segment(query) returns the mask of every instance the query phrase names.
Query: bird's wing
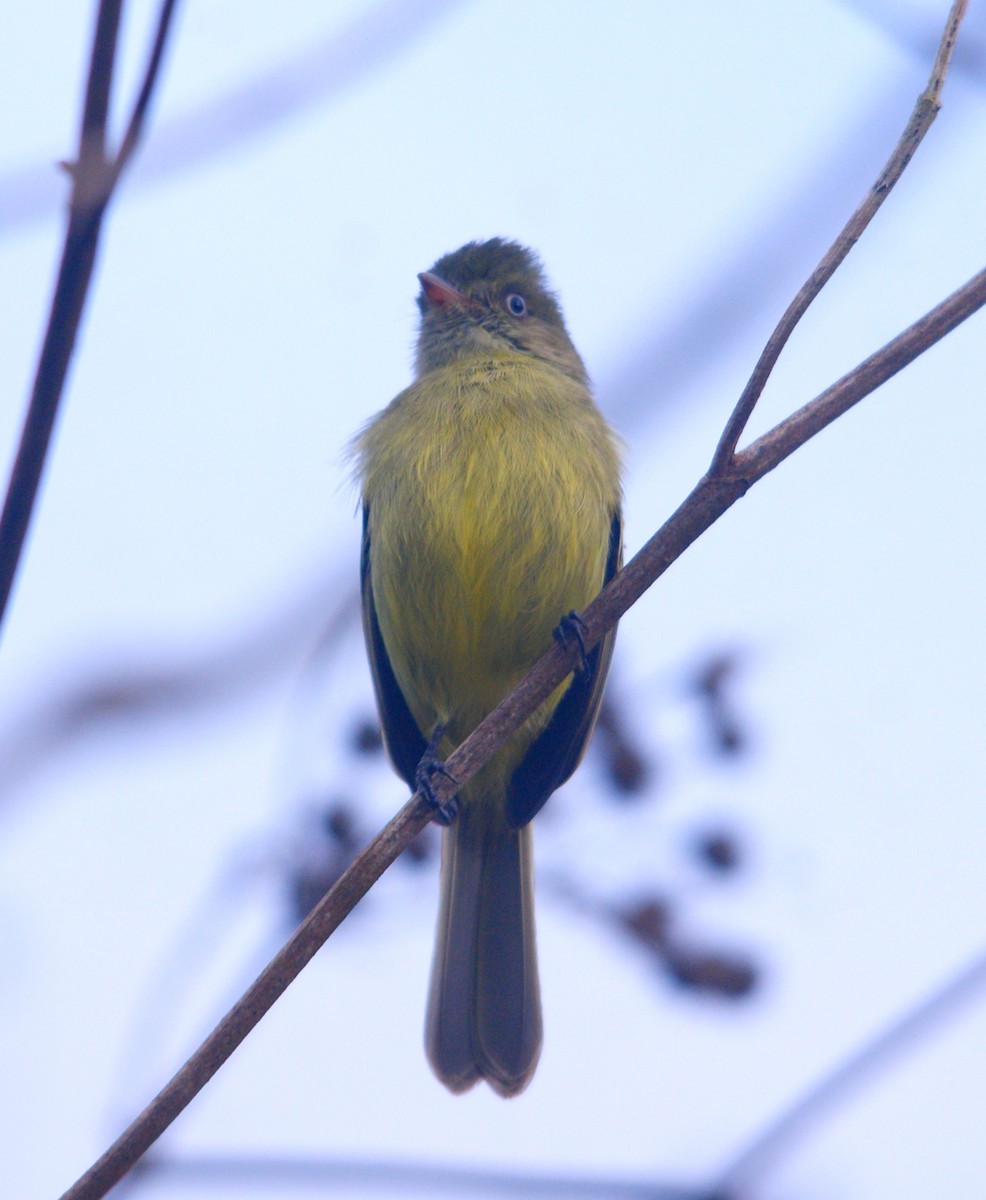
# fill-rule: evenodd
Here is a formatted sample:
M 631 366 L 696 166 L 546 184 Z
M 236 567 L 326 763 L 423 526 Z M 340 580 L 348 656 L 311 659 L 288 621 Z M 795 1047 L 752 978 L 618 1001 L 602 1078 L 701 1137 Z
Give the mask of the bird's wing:
M 362 621 L 384 740 L 390 757 L 399 775 L 413 788 L 417 769 L 426 749 L 426 741 L 413 717 L 395 676 L 380 630 L 374 603 L 371 572 L 369 517 L 369 506 L 364 503 L 361 570 Z
M 532 744 L 511 777 L 506 800 L 506 818 L 511 827 L 520 828 L 534 817 L 552 793 L 569 778 L 580 761 L 596 721 L 615 641 L 615 626 L 601 639 L 587 656 L 584 668 L 576 673 L 545 728 Z M 613 517 L 605 576 L 607 583 L 622 564 L 622 517 L 617 511 Z

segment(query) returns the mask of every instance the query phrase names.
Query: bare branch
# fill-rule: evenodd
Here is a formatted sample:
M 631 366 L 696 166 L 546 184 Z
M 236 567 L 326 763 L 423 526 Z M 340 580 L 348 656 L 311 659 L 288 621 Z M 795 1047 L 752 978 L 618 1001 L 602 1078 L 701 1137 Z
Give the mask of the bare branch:
M 113 173 L 114 184 L 122 171 L 128 163 L 142 135 L 147 114 L 159 77 L 177 0 L 163 0 L 154 40 L 142 83 L 115 161 Z
M 94 33 L 79 141 L 79 162 L 91 155 L 101 160 L 105 157 L 105 134 L 111 95 L 122 0 L 101 0 L 97 15 L 96 28 Z
M 413 44 L 463 4 L 463 0 L 378 0 L 358 7 L 351 21 L 340 28 L 329 18 L 330 31 L 314 37 L 299 48 L 156 126 L 153 148 L 143 155 L 129 186 L 150 185 L 226 154 L 322 103 L 333 100 L 410 49 Z M 23 226 L 52 217 L 56 202 L 52 193 L 50 164 L 46 162 L 0 175 L 0 238 Z
M 902 174 L 940 109 L 940 96 L 960 24 L 967 6 L 967 0 L 955 0 L 950 12 L 927 87 L 919 97 L 905 129 L 889 160 L 872 188 L 809 278 L 791 302 L 771 336 L 726 426 L 713 458 L 709 474 L 718 475 L 728 471 L 740 437 L 761 395 L 780 354 L 801 318 L 860 237 Z
M 929 312 L 806 405 L 750 445 L 734 459 L 733 471 L 742 473 L 750 484 L 770 471 L 802 444 L 905 367 L 986 304 L 986 268 Z
M 101 0 L 94 34 L 77 157 L 68 167 L 73 182 L 69 218 L 56 285 L 30 400 L 0 520 L 0 621 L 2 625 L 25 541 L 86 299 L 97 251 L 103 216 L 120 174 L 137 141 L 157 79 L 176 0 L 163 0 L 154 47 L 121 151 L 113 161 L 106 160 L 106 129 L 122 0 Z

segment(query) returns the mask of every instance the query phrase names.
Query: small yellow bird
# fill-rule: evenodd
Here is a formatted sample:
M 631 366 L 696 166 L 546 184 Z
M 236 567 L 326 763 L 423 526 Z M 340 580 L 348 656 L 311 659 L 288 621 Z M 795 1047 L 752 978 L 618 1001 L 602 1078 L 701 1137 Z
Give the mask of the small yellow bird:
M 421 321 L 414 383 L 370 422 L 353 444 L 363 501 L 362 589 L 364 630 L 385 740 L 396 770 L 412 788 L 435 754 L 445 758 L 548 651 L 564 617 L 585 607 L 619 567 L 622 554 L 620 468 L 616 440 L 591 398 L 587 375 L 535 254 L 520 245 L 499 238 L 465 245 L 419 276 Z M 612 632 L 603 639 L 491 761 L 458 794 L 458 814 L 443 832 L 440 911 L 426 1022 L 426 1049 L 436 1075 L 455 1093 L 484 1078 L 502 1096 L 518 1095 L 533 1077 L 541 1049 L 542 1031 L 533 910 L 532 817 L 576 768 L 595 722 L 614 642 Z

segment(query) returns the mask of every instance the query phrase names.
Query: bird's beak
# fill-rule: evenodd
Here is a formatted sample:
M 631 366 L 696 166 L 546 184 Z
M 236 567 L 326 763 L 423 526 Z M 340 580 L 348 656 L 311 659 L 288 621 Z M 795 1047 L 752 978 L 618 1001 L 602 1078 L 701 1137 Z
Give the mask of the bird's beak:
M 461 292 L 438 276 L 430 272 L 423 272 L 418 275 L 423 294 L 430 307 L 443 307 L 450 304 L 462 306 L 468 303 L 467 299 Z

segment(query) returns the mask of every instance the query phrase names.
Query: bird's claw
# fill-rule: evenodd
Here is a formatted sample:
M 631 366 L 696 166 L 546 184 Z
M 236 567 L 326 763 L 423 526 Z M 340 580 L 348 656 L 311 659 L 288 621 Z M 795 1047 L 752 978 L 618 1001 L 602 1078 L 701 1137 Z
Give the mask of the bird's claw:
M 445 726 L 438 726 L 433 732 L 416 770 L 415 777 L 416 788 L 433 809 L 433 820 L 444 826 L 450 826 L 457 818 L 460 807 L 459 795 L 454 795 L 444 802 L 435 793 L 434 780 L 437 775 L 443 777 L 458 785 L 459 780 L 449 771 L 444 762 L 436 757 L 437 750 L 445 731 Z
M 460 806 L 459 795 L 454 795 L 443 803 L 435 793 L 434 780 L 435 776 L 442 776 L 458 784 L 458 781 L 445 766 L 443 762 L 432 759 L 428 761 L 422 760 L 417 769 L 415 779 L 416 788 L 433 809 L 433 819 L 439 824 L 446 826 L 451 825 L 457 818 Z
M 572 640 L 578 644 L 580 655 L 575 670 L 584 671 L 588 666 L 585 638 L 587 627 L 581 615 L 573 609 L 565 616 L 561 620 L 553 632 L 553 637 L 563 650 L 567 651 Z

